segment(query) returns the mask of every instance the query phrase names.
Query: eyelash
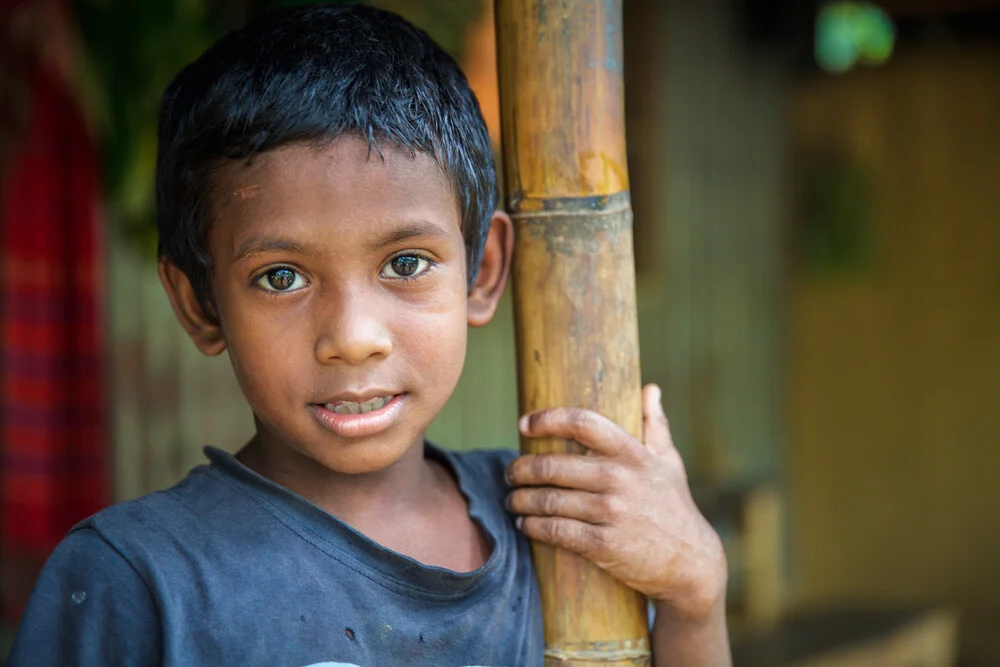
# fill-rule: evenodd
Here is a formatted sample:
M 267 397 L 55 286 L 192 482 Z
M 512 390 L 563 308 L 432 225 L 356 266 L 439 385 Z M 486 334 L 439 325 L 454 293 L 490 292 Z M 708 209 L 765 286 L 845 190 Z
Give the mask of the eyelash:
M 302 273 L 291 266 L 285 265 L 277 265 L 269 267 L 257 274 L 252 280 L 252 284 L 268 294 L 275 295 L 294 292 L 303 288 L 301 287 L 290 289 L 281 290 L 266 286 L 263 284 L 268 275 L 278 271 L 285 270 L 292 272 L 295 276 L 295 281 L 302 280 L 308 285 L 308 281 Z
M 410 281 L 418 279 L 422 277 L 437 266 L 437 262 L 422 253 L 414 251 L 403 251 L 393 256 L 383 264 L 382 270 L 379 275 L 393 281 Z M 384 276 L 385 269 L 391 266 L 392 262 L 403 257 L 413 257 L 426 263 L 426 266 L 418 273 L 407 276 L 399 275 L 395 277 Z
M 422 253 L 411 251 L 405 251 L 392 256 L 383 266 L 380 275 L 390 280 L 399 281 L 410 281 L 418 279 L 437 266 L 436 262 Z M 252 284 L 268 294 L 275 295 L 294 292 L 302 288 L 280 290 L 262 284 L 268 275 L 280 270 L 287 270 L 295 274 L 296 278 L 308 282 L 301 272 L 288 265 L 278 265 L 267 268 L 253 277 Z M 392 262 L 402 257 L 414 257 L 426 263 L 425 267 L 418 273 L 409 276 L 399 275 L 394 277 L 384 276 L 385 269 L 391 266 Z

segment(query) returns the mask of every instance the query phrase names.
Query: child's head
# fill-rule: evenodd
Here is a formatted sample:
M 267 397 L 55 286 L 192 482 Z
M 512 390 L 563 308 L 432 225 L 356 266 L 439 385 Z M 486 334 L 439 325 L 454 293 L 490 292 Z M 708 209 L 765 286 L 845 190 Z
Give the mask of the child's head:
M 165 92 L 160 116 L 157 196 L 160 254 L 186 273 L 204 306 L 211 308 L 209 284 L 211 258 L 205 243 L 210 220 L 210 172 L 224 160 L 244 160 L 289 144 L 321 144 L 347 135 L 364 139 L 377 152 L 388 146 L 431 155 L 448 177 L 461 212 L 470 288 L 474 281 L 490 220 L 497 204 L 494 163 L 489 137 L 477 102 L 457 64 L 424 33 L 396 15 L 369 7 L 332 4 L 276 11 L 224 37 L 178 75 Z
M 326 5 L 275 12 L 222 39 L 179 75 L 165 93 L 161 115 L 158 183 L 161 277 L 182 325 L 206 355 L 228 350 L 240 385 L 255 414 L 259 442 L 284 459 L 350 473 L 381 470 L 411 450 L 456 386 L 464 360 L 467 324 L 481 325 L 491 318 L 506 279 L 512 242 L 510 219 L 496 211 L 495 175 L 488 135 L 477 103 L 457 65 L 424 34 L 397 16 L 366 7 Z

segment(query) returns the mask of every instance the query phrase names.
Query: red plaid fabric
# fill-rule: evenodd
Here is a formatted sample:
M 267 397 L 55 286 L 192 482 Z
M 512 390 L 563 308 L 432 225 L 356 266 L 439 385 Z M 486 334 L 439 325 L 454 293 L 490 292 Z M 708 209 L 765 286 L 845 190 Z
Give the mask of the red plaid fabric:
M 30 122 L 8 168 L 0 195 L 0 423 L 0 521 L 3 621 L 16 624 L 43 561 L 74 523 L 100 509 L 109 502 L 107 408 L 102 295 L 102 250 L 99 224 L 97 159 L 78 105 L 53 78 L 39 71 L 31 79 Z

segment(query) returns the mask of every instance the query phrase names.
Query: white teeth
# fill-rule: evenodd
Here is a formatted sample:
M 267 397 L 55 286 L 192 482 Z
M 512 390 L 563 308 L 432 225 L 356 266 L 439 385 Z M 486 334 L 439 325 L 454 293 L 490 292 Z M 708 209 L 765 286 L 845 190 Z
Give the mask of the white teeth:
M 354 402 L 341 402 L 334 404 L 327 404 L 326 407 L 333 412 L 340 414 L 361 414 L 380 409 L 393 398 L 391 395 L 386 397 L 376 398 L 360 403 Z

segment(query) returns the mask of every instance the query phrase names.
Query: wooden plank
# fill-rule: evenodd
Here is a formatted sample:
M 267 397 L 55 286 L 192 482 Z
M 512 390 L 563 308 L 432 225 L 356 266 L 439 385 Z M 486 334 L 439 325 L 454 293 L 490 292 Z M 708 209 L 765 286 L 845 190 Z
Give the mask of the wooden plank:
M 853 610 L 848 609 L 802 614 L 790 618 L 774 629 L 733 645 L 734 664 L 740 667 L 951 667 L 955 662 L 958 617 L 952 610 L 942 609 L 922 612 Z

